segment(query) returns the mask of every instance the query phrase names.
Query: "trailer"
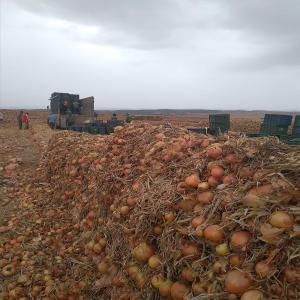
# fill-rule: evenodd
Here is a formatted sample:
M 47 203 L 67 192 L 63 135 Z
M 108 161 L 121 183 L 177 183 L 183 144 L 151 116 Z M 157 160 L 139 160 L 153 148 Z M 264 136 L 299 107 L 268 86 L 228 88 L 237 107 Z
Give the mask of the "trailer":
M 113 132 L 115 127 L 124 124 L 124 122 L 116 119 L 115 116 L 113 120 L 105 121 L 97 120 L 96 115 L 94 111 L 94 97 L 89 97 L 80 99 L 78 94 L 61 93 L 55 92 L 51 94 L 50 101 L 50 113 L 48 116 L 48 125 L 53 129 L 63 129 L 76 131 L 81 132 L 86 132 L 96 134 L 109 134 Z

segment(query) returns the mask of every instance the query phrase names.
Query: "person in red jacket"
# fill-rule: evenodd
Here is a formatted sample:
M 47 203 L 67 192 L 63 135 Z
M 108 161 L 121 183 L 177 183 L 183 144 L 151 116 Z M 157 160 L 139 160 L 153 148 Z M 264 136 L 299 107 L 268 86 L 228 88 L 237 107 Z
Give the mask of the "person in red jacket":
M 24 112 L 23 111 L 22 117 L 22 121 L 23 127 L 24 129 L 28 129 L 29 127 L 29 122 L 28 113 Z

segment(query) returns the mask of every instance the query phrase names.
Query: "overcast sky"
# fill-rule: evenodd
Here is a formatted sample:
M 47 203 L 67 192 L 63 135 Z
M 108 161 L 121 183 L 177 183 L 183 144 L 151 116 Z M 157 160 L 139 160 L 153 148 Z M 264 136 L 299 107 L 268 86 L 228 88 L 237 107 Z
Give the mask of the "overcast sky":
M 133 108 L 178 108 L 241 109 L 300 110 L 300 0 L 111 0 L 1 0 L 1 26 L 0 107 L 45 108 L 53 91 L 77 93 L 82 97 L 94 95 L 96 108 Z

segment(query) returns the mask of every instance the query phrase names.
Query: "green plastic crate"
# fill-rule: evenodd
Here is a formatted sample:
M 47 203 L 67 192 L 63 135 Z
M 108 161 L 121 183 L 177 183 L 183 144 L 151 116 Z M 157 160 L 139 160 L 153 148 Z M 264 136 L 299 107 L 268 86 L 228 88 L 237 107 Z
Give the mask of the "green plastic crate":
M 300 115 L 296 115 L 295 117 L 294 126 L 295 127 L 300 127 Z
M 266 135 L 287 135 L 288 131 L 288 126 L 281 126 L 274 124 L 267 124 L 263 123 L 260 128 L 260 133 Z
M 219 130 L 219 129 L 223 132 L 225 132 L 229 130 L 230 128 L 230 115 L 228 114 L 213 114 L 209 115 L 209 125 L 210 129 Z

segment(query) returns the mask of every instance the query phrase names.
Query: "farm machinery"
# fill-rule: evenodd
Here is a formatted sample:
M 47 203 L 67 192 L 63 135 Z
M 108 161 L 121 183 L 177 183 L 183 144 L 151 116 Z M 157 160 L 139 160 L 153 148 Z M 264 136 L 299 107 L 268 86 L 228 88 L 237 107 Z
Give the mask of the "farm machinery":
M 49 126 L 53 129 L 57 128 L 71 130 L 81 132 L 86 132 L 96 134 L 109 134 L 113 132 L 116 126 L 123 125 L 124 121 L 117 120 L 116 116 L 113 116 L 112 120 L 105 121 L 101 120 L 97 120 L 97 117 L 94 111 L 94 97 L 89 97 L 81 99 L 80 100 L 79 95 L 66 93 L 61 93 L 55 92 L 51 94 L 50 101 L 50 113 L 48 116 L 48 122 Z

